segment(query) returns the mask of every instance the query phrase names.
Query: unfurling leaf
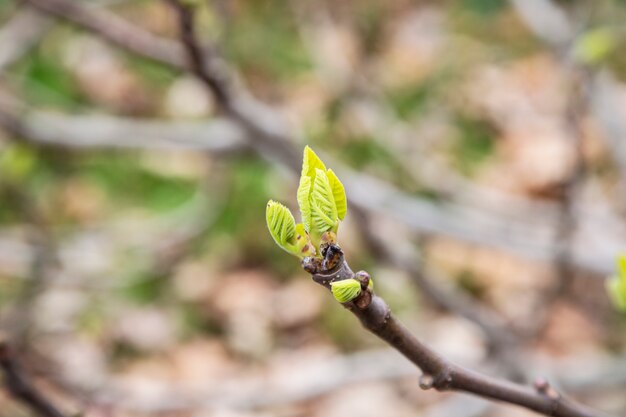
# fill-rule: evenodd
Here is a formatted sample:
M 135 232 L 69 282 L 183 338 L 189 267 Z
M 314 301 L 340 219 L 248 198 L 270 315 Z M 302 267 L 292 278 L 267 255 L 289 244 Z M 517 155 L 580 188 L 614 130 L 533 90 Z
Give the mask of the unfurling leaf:
M 311 182 L 311 178 L 305 175 L 301 176 L 299 186 L 297 192 L 297 199 L 301 214 L 302 220 L 304 227 L 307 231 L 311 231 L 312 221 L 312 213 L 310 199 L 310 193 L 312 184 Z
M 296 225 L 293 216 L 288 208 L 277 202 L 270 200 L 267 205 L 266 212 L 266 219 L 268 228 L 275 241 L 280 247 L 289 252 L 292 252 L 295 235 Z
M 316 173 L 316 168 L 326 172 L 326 168 L 324 164 L 321 160 L 309 146 L 305 146 L 303 157 L 303 162 L 301 174 L 302 178 L 303 176 L 309 177 L 313 180 Z
M 325 232 L 334 228 L 338 221 L 337 212 L 331 187 L 326 173 L 320 169 L 316 169 L 315 177 L 313 187 L 310 198 L 312 213 L 312 222 L 317 231 L 321 233 Z
M 343 220 L 346 214 L 347 210 L 347 203 L 345 191 L 344 187 L 334 172 L 330 169 L 326 172 L 333 195 L 336 207 L 338 219 Z
M 360 282 L 354 279 L 350 278 L 345 280 L 335 281 L 330 283 L 332 292 L 335 299 L 341 303 L 345 303 L 354 300 L 361 292 L 361 286 Z
M 347 209 L 346 195 L 343 185 L 332 170 L 327 170 L 324 164 L 311 148 L 306 145 L 303 156 L 302 173 L 297 192 L 297 199 L 302 219 L 302 223 L 296 226 L 295 221 L 289 210 L 284 206 L 278 203 L 270 201 L 267 208 L 267 222 L 269 230 L 277 244 L 287 251 L 299 257 L 314 256 L 319 255 L 319 248 L 321 244 L 336 243 L 336 233 L 340 221 L 344 219 Z M 333 239 L 329 241 L 327 235 L 324 243 L 321 239 L 328 231 L 332 234 Z
M 320 235 L 327 231 L 336 232 L 339 222 L 344 219 L 347 209 L 347 202 L 344 187 L 334 172 L 326 169 L 325 165 L 310 147 L 306 146 L 304 150 L 302 170 L 297 195 L 303 222 L 306 230 L 310 233 L 313 240 L 317 243 Z

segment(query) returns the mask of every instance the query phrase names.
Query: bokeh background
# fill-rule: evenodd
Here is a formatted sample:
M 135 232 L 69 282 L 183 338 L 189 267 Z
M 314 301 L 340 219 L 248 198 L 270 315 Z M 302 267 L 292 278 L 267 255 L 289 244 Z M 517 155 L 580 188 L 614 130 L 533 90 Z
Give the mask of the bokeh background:
M 441 1 L 344 1 L 220 0 L 187 2 L 193 9 L 199 36 L 210 54 L 221 57 L 229 80 L 242 97 L 254 97 L 265 106 L 258 116 L 289 139 L 269 144 L 228 115 L 213 94 L 192 73 L 129 47 L 140 32 L 163 49 L 178 47 L 179 26 L 174 11 L 165 1 L 1 0 L 0 13 L 0 329 L 25 370 L 48 397 L 69 415 L 100 416 L 331 417 L 362 416 L 530 416 L 529 412 L 459 394 L 424 393 L 418 386 L 419 371 L 367 332 L 301 270 L 298 260 L 281 251 L 267 234 L 264 209 L 268 199 L 280 200 L 297 212 L 295 193 L 298 179 L 284 150 L 312 145 L 345 182 L 350 204 L 338 238 L 353 268 L 368 270 L 395 313 L 424 341 L 460 364 L 525 383 L 541 376 L 583 402 L 616 415 L 626 414 L 626 320 L 612 307 L 604 288 L 605 278 L 613 273 L 615 256 L 626 247 L 626 7 L 622 1 L 474 0 Z M 27 416 L 33 413 L 5 390 L 0 392 L 2 416 Z M 112 42 L 106 31 L 121 34 L 122 42 Z

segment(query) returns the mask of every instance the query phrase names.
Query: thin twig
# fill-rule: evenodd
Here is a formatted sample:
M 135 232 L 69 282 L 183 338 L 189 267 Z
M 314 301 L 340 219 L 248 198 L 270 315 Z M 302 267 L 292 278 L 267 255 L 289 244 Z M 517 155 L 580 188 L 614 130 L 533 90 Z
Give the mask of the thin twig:
M 122 46 L 126 49 L 144 57 L 172 66 L 180 68 L 185 68 L 184 51 L 176 42 L 153 35 L 118 17 L 114 14 L 102 9 L 97 9 L 86 6 L 81 2 L 69 0 L 25 0 L 26 2 L 39 9 L 54 16 L 71 21 L 99 34 L 103 38 L 114 44 Z
M 4 375 L 4 382 L 5 386 L 11 395 L 42 417 L 66 417 L 42 392 L 38 390 L 23 371 L 16 358 L 14 353 L 8 344 L 4 340 L 0 340 L 0 367 Z
M 506 368 L 511 377 L 516 380 L 524 380 L 524 375 L 518 362 L 514 357 L 520 342 L 519 337 L 509 324 L 504 321 L 495 312 L 451 288 L 447 288 L 442 284 L 447 280 L 434 278 L 436 274 L 432 271 L 427 271 L 415 256 L 403 255 L 394 250 L 389 243 L 374 233 L 368 220 L 368 214 L 360 210 L 355 210 L 358 221 L 357 221 L 365 242 L 379 262 L 387 262 L 408 273 L 413 283 L 427 296 L 429 301 L 442 308 L 468 320 L 478 326 L 484 334 L 490 354 L 497 358 Z
M 424 344 L 418 339 L 392 314 L 390 309 L 383 299 L 367 290 L 363 290 L 360 296 L 354 300 L 343 305 L 357 317 L 365 328 L 392 346 L 418 367 L 424 373 L 420 379 L 420 387 L 426 390 L 434 388 L 439 391 L 458 391 L 474 394 L 488 399 L 517 405 L 548 416 L 561 417 L 592 417 L 602 415 L 573 402 L 557 392 L 546 382 L 538 381 L 533 389 L 480 374 L 452 363 Z M 305 260 L 303 266 L 306 271 L 312 273 L 313 281 L 329 289 L 331 282 L 355 277 L 339 246 L 333 245 L 325 253 L 325 264 L 333 265 L 332 269 L 317 269 Z
M 191 6 L 187 6 L 176 0 L 166 0 L 169 5 L 175 10 L 178 16 L 181 42 L 185 47 L 187 53 L 188 65 L 191 69 L 200 79 L 215 95 L 218 102 L 226 108 L 230 108 L 232 96 L 228 90 L 229 86 L 226 75 L 214 68 L 208 67 L 215 64 L 215 59 L 206 56 L 207 51 L 202 48 L 196 37 L 194 19 L 194 14 Z

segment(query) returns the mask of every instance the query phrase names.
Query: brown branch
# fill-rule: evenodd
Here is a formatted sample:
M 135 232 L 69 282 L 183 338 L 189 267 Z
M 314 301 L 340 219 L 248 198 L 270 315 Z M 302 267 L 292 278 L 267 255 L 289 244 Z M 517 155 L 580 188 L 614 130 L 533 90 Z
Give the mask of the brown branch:
M 22 369 L 16 358 L 14 353 L 6 341 L 0 340 L 0 368 L 4 375 L 4 384 L 9 393 L 17 400 L 21 402 L 42 417 L 66 417 L 42 392 L 37 389 Z
M 273 111 L 250 97 L 242 91 L 236 91 L 233 85 L 229 83 L 228 77 L 222 72 L 223 63 L 219 61 L 214 54 L 207 55 L 203 54 L 203 49 L 197 35 L 191 7 L 184 4 L 179 0 L 164 0 L 172 7 L 178 18 L 181 41 L 186 52 L 188 67 L 203 83 L 209 92 L 215 96 L 226 114 L 245 129 L 251 138 L 250 145 L 259 152 L 262 156 L 286 166 L 294 172 L 299 172 L 299 152 L 292 143 L 292 136 L 286 131 L 284 122 L 279 119 Z
M 178 68 L 185 68 L 184 50 L 180 45 L 173 41 L 156 36 L 140 29 L 135 25 L 120 18 L 114 14 L 107 11 L 86 6 L 82 2 L 71 0 L 24 0 L 29 4 L 47 13 L 74 23 L 96 33 L 113 44 L 120 46 L 136 54 Z
M 210 55 L 207 60 L 205 53 L 208 52 L 203 49 L 197 39 L 195 31 L 194 14 L 191 6 L 187 6 L 176 0 L 165 0 L 175 11 L 178 17 L 181 41 L 184 46 L 187 53 L 188 66 L 196 75 L 215 95 L 219 104 L 229 109 L 232 96 L 228 90 L 229 87 L 226 75 L 214 68 L 210 68 L 211 65 L 215 65 L 215 61 Z
M 400 352 L 423 372 L 420 382 L 421 389 L 435 389 L 439 391 L 458 391 L 474 394 L 487 399 L 517 405 L 548 416 L 563 417 L 598 417 L 601 413 L 590 410 L 567 399 L 550 387 L 545 383 L 536 384 L 534 389 L 485 376 L 452 363 L 424 344 L 418 339 L 392 314 L 390 309 L 383 299 L 367 290 L 367 284 L 361 294 L 355 300 L 342 304 L 357 317 L 365 328 L 386 342 Z M 324 268 L 310 258 L 304 258 L 303 268 L 312 275 L 313 281 L 329 289 L 331 282 L 354 277 L 365 273 L 354 274 L 347 263 L 340 248 L 332 244 L 322 253 L 325 257 L 323 265 L 331 265 L 331 268 Z
M 386 262 L 406 272 L 417 288 L 427 296 L 428 300 L 438 307 L 464 318 L 478 326 L 485 336 L 490 355 L 495 356 L 506 368 L 511 377 L 517 380 L 524 380 L 524 374 L 516 358 L 520 341 L 519 336 L 509 323 L 505 322 L 496 312 L 484 306 L 464 294 L 442 284 L 446 281 L 432 271 L 427 269 L 416 256 L 408 254 L 399 254 L 390 243 L 383 239 L 374 232 L 369 221 L 369 215 L 364 211 L 357 209 L 354 213 L 357 217 L 357 222 L 365 243 L 379 262 Z

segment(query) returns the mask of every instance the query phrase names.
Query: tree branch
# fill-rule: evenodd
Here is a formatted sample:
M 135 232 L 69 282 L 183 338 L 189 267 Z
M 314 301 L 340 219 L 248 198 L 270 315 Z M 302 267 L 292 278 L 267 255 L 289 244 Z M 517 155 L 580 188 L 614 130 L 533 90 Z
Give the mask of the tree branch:
M 11 395 L 42 417 L 66 417 L 43 393 L 38 390 L 24 373 L 9 345 L 4 340 L 0 340 L 0 368 L 4 374 L 4 384 Z
M 97 10 L 86 6 L 80 2 L 69 0 L 24 0 L 29 4 L 47 13 L 74 23 L 99 34 L 103 38 L 136 54 L 178 68 L 185 68 L 184 52 L 182 47 L 174 41 L 156 36 L 140 29 L 135 25 L 120 18 L 114 14 L 102 9 Z
M 446 280 L 438 276 L 432 270 L 428 270 L 414 253 L 401 253 L 388 242 L 374 232 L 367 213 L 357 209 L 355 213 L 360 230 L 365 242 L 379 262 L 388 263 L 408 273 L 415 286 L 426 295 L 429 301 L 442 308 L 468 320 L 478 326 L 485 336 L 490 354 L 495 356 L 506 368 L 507 372 L 516 380 L 523 380 L 525 376 L 516 358 L 518 347 L 521 341 L 515 329 L 492 310 L 468 296 L 445 285 Z
M 461 367 L 448 361 L 415 337 L 399 320 L 394 317 L 385 301 L 365 288 L 356 299 L 343 305 L 356 316 L 364 327 L 400 352 L 423 372 L 420 382 L 421 389 L 435 389 L 439 391 L 458 391 L 474 394 L 487 399 L 514 404 L 548 416 L 561 417 L 598 417 L 601 413 L 590 410 L 567 399 L 553 389 L 545 382 L 541 381 L 537 383 L 534 390 L 523 386 L 492 378 Z M 313 281 L 329 289 L 331 282 L 355 277 L 338 245 L 331 245 L 322 253 L 325 257 L 323 265 L 331 265 L 330 269 L 321 267 L 310 258 L 304 258 L 303 268 L 312 275 Z

